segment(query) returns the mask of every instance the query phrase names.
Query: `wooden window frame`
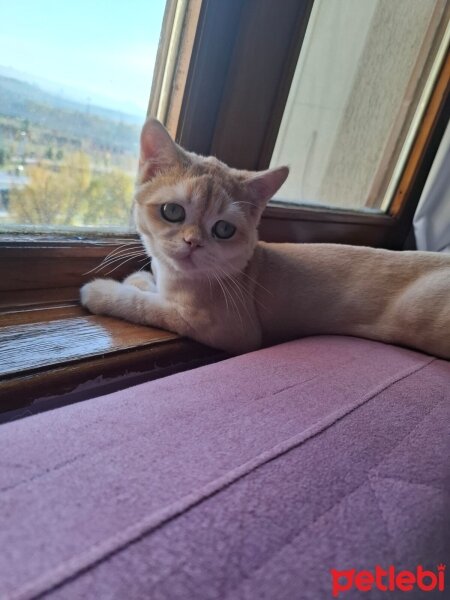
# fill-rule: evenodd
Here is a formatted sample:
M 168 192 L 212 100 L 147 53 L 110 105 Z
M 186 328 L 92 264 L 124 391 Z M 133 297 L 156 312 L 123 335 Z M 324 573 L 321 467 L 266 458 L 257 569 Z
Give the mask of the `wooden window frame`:
M 213 154 L 237 168 L 261 169 L 268 168 L 314 0 L 283 0 L 283 12 L 278 0 L 202 0 L 191 0 L 193 5 L 185 10 L 186 18 L 195 13 L 197 24 L 195 36 L 191 33 L 192 45 L 188 50 L 184 44 L 183 65 L 174 69 L 171 95 L 165 109 L 168 116 L 171 106 L 176 106 L 177 126 L 171 125 L 178 142 L 188 149 L 203 154 Z M 450 59 L 447 53 L 388 214 L 294 206 L 269 205 L 260 224 L 260 239 L 281 242 L 335 242 L 401 249 L 410 230 L 414 212 L 449 118 Z M 77 305 L 79 287 L 93 276 L 90 272 L 110 251 L 117 251 L 122 241 L 112 236 L 10 235 L 0 235 L 0 315 L 5 323 L 10 319 L 25 319 L 32 333 L 33 322 L 46 308 L 56 319 L 63 318 L 66 310 L 82 311 Z M 119 386 L 128 380 L 130 366 L 135 360 L 142 377 L 152 377 L 165 373 L 157 361 L 169 360 L 171 370 L 217 359 L 217 353 L 186 340 L 168 341 L 166 345 L 156 341 L 154 347 L 147 341 L 130 354 L 130 347 L 114 348 L 108 355 L 80 359 L 75 364 L 36 370 L 0 383 L 0 395 L 10 397 L 9 406 L 22 406 L 36 398 L 36 384 L 48 396 L 72 390 L 83 381 L 92 395 L 100 390 L 94 379 L 101 373 L 110 373 L 109 383 Z M 141 263 L 131 261 L 110 275 L 119 279 L 139 267 Z M 163 42 L 160 46 L 160 68 L 155 70 L 154 89 L 162 88 L 161 70 L 166 46 Z M 176 7 L 174 0 L 170 0 L 164 20 L 167 29 L 173 21 Z M 98 277 L 107 273 L 99 270 Z

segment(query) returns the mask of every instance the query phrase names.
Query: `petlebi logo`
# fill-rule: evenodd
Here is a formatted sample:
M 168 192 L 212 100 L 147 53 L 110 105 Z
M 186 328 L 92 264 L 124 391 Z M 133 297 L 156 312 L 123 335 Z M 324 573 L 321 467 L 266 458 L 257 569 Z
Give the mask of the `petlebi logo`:
M 417 589 L 425 592 L 437 590 L 441 592 L 445 591 L 445 573 L 446 565 L 438 564 L 436 572 L 429 570 L 425 570 L 421 564 L 414 571 L 406 570 L 397 571 L 392 565 L 384 569 L 378 564 L 373 571 L 369 570 L 356 571 L 356 569 L 344 570 L 331 569 L 332 585 L 332 591 L 333 597 L 341 596 L 345 600 L 345 592 L 354 588 L 362 592 L 367 592 L 376 589 L 387 593 L 397 591 L 407 592 Z

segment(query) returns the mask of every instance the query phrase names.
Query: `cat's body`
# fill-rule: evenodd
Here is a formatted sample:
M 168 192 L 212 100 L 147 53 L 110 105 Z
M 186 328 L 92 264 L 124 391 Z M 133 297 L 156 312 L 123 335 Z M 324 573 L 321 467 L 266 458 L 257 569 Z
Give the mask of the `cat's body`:
M 330 244 L 263 244 L 257 253 L 260 273 L 258 280 L 265 287 L 275 283 L 278 289 L 289 290 L 288 294 L 277 294 L 264 301 L 269 308 L 260 312 L 264 343 L 271 343 L 292 337 L 322 334 L 351 335 L 414 347 L 436 355 L 450 357 L 450 256 L 421 252 L 392 252 L 378 249 Z M 278 315 L 273 321 L 271 315 Z
M 157 122 L 149 121 L 143 129 L 140 177 L 136 195 L 136 220 L 144 245 L 151 256 L 154 275 L 140 272 L 130 276 L 122 283 L 109 280 L 96 280 L 82 288 L 82 303 L 95 313 L 106 314 L 136 322 L 165 328 L 234 354 L 308 335 L 327 334 L 353 335 L 408 346 L 450 360 L 450 255 L 421 252 L 399 252 L 332 244 L 268 244 L 256 241 L 256 227 L 265 204 L 288 175 L 285 168 L 258 174 L 232 170 L 214 159 L 205 159 L 185 152 L 175 145 Z

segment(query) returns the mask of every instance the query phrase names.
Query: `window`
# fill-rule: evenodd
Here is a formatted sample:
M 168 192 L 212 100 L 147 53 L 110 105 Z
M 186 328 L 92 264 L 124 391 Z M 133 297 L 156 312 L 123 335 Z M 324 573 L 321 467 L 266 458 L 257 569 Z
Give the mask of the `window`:
M 417 125 L 424 107 L 423 94 L 428 92 L 440 65 L 445 48 L 446 2 L 431 0 L 365 0 L 316 0 L 301 51 L 271 161 L 272 165 L 291 164 L 291 175 L 279 193 L 279 198 L 286 201 L 351 209 L 371 209 L 386 211 L 393 193 L 389 183 L 406 137 Z
M 137 164 L 140 127 L 146 116 L 152 77 L 166 0 L 136 0 L 132 3 L 80 0 L 76 3 L 47 0 L 20 0 L 2 5 L 2 51 L 0 62 L 0 230 L 106 230 L 127 231 L 130 227 L 130 207 Z
M 448 55 L 450 3 L 446 0 L 401 0 L 394 2 L 387 0 L 284 0 L 282 6 L 274 0 L 236 1 L 226 3 L 205 3 L 202 11 L 177 130 L 178 138 L 184 146 L 196 152 L 215 155 L 232 166 L 245 169 L 263 169 L 286 162 L 292 166 L 292 174 L 274 202 L 270 203 L 262 218 L 259 236 L 267 241 L 351 243 L 401 249 L 411 228 L 412 216 L 448 118 L 449 102 L 449 59 Z M 370 109 L 370 96 L 364 87 L 378 85 L 386 120 Z M 296 102 L 303 98 L 302 114 L 310 123 L 295 117 Z M 322 105 L 328 94 L 336 105 L 325 114 Z M 345 146 L 354 143 L 359 152 L 344 156 Z M 365 72 L 361 65 L 375 69 L 380 81 L 373 82 L 373 72 Z M 356 36 L 337 47 L 336 37 Z M 307 94 L 317 106 L 308 108 Z M 343 176 L 340 171 L 340 161 L 346 161 Z M 368 130 L 377 144 L 372 148 Z M 353 180 L 351 161 L 356 161 Z M 339 89 L 332 92 L 331 87 L 338 84 Z

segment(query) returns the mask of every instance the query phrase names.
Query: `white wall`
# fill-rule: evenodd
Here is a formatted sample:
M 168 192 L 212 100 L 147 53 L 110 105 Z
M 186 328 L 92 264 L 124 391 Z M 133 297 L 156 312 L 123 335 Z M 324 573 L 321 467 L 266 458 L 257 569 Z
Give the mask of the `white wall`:
M 390 160 L 398 150 L 397 144 L 405 119 L 417 97 L 417 83 L 427 61 L 436 28 L 445 9 L 445 0 L 316 0 L 295 74 L 272 159 L 271 165 L 290 164 L 291 175 L 278 194 L 277 198 L 351 208 L 366 206 L 367 202 L 376 207 L 381 203 L 381 188 L 385 183 L 384 173 L 392 166 Z

